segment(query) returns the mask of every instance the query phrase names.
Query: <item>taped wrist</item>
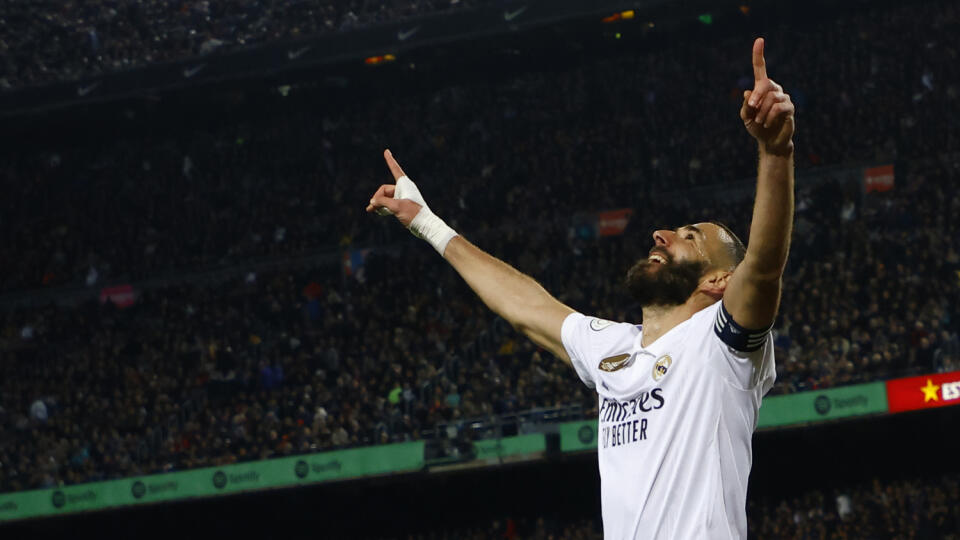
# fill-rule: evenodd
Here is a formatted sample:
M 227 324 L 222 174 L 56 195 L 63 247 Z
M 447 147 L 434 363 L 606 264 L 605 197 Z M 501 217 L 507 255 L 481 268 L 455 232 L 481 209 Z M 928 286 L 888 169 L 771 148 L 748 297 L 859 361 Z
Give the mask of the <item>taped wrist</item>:
M 415 184 L 406 175 L 397 180 L 393 199 L 408 199 L 420 205 L 421 209 L 409 225 L 409 229 L 414 235 L 427 241 L 442 257 L 448 242 L 458 234 L 440 218 L 434 214 L 424 200 Z
M 714 330 L 717 336 L 727 345 L 741 352 L 754 352 L 762 347 L 772 326 L 764 329 L 754 330 L 746 329 L 735 322 L 721 301 L 720 308 L 718 312 Z
M 409 227 L 409 229 L 414 235 L 427 241 L 442 257 L 449 241 L 458 234 L 441 219 L 437 216 L 427 207 L 423 206 L 412 221 Z

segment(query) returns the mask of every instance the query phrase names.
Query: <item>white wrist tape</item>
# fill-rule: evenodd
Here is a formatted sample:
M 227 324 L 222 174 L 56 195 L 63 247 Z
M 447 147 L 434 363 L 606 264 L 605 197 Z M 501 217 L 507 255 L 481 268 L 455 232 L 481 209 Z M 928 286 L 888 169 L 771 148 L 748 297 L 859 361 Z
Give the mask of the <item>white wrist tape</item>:
M 409 229 L 414 235 L 427 241 L 442 257 L 448 243 L 458 234 L 441 219 L 437 216 L 428 208 L 425 205 L 417 214 L 411 223 Z
M 394 199 L 407 199 L 417 203 L 422 207 L 408 227 L 412 234 L 429 242 L 434 249 L 442 256 L 449 241 L 458 234 L 441 219 L 432 212 L 412 180 L 408 176 L 403 176 L 396 181 Z

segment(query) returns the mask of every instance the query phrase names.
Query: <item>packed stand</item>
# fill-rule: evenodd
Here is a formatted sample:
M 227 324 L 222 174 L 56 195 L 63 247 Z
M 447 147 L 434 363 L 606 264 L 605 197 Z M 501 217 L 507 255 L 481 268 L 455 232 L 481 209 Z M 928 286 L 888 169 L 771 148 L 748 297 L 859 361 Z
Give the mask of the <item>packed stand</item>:
M 194 1 L 153 0 L 134 2 L 108 0 L 53 2 L 37 2 L 33 0 L 6 0 L 0 7 L 0 91 L 50 83 L 69 81 L 113 71 L 231 51 L 268 42 L 349 30 L 422 15 L 478 6 L 490 0 L 337 0 L 320 2 L 300 0 L 278 2 L 210 0 Z
M 309 99 L 278 104 L 268 123 L 254 121 L 181 141 L 134 140 L 101 147 L 12 157 L 3 170 L 3 185 L 22 196 L 3 198 L 3 284 L 8 291 L 36 283 L 101 285 L 264 258 L 278 260 L 329 248 L 379 247 L 346 277 L 339 261 L 315 267 L 247 273 L 219 284 L 192 282 L 145 290 L 133 306 L 120 310 L 110 304 L 24 309 L 0 314 L 0 464 L 0 492 L 174 470 L 327 449 L 417 439 L 438 423 L 578 403 L 588 418 L 596 415 L 596 399 L 567 368 L 513 333 L 497 331 L 493 318 L 443 261 L 391 221 L 361 212 L 375 186 L 388 178 L 375 150 L 400 140 L 398 155 L 436 211 L 474 242 L 534 276 L 563 301 L 581 311 L 616 320 L 636 320 L 640 314 L 619 285 L 628 266 L 649 250 L 651 229 L 719 218 L 746 238 L 751 200 L 722 204 L 710 192 L 670 197 L 666 190 L 750 176 L 755 152 L 736 119 L 734 97 L 722 112 L 711 111 L 700 129 L 667 120 L 655 97 L 668 81 L 650 83 L 655 98 L 628 114 L 609 110 L 610 103 L 624 103 L 638 89 L 590 82 L 629 74 L 620 64 L 603 62 L 559 75 L 567 92 L 545 92 L 554 77 L 533 73 L 501 86 L 452 87 L 404 106 L 390 100 L 337 113 L 308 108 Z M 958 369 L 958 235 L 960 156 L 943 150 L 958 134 L 935 116 L 957 107 L 955 96 L 930 111 L 927 93 L 896 104 L 896 114 L 833 99 L 816 107 L 810 90 L 809 116 L 829 112 L 831 122 L 801 121 L 800 166 L 872 158 L 877 136 L 888 129 L 898 168 L 895 191 L 862 196 L 847 183 L 831 181 L 798 189 L 796 231 L 776 335 L 779 393 L 929 371 Z M 571 226 L 573 214 L 636 205 L 636 216 L 621 237 L 586 239 Z M 892 15 L 882 11 L 824 28 L 831 39 L 843 39 L 850 24 L 879 29 Z M 677 91 L 685 103 L 708 102 L 703 84 Z M 929 68 L 941 82 L 956 68 L 933 57 Z M 655 73 L 672 69 L 656 54 L 642 58 Z M 832 134 L 838 124 L 850 128 L 842 146 Z M 659 126 L 663 133 L 643 136 L 640 126 Z M 401 128 L 412 124 L 425 133 L 418 139 Z M 702 49 L 682 49 L 693 65 Z M 830 77 L 810 76 L 830 92 Z
M 481 526 L 466 527 L 450 530 L 434 530 L 427 532 L 407 534 L 393 537 L 405 540 L 484 540 L 493 539 L 516 540 L 602 540 L 603 536 L 598 520 L 576 519 L 564 516 L 553 518 L 519 519 L 507 518 L 494 520 Z
M 374 186 L 388 178 L 378 153 L 389 145 L 439 211 L 468 231 L 499 224 L 555 220 L 580 212 L 632 206 L 645 211 L 662 200 L 664 192 L 741 180 L 755 174 L 755 148 L 737 116 L 742 89 L 752 85 L 748 35 L 715 42 L 695 39 L 646 53 L 626 53 L 556 73 L 527 73 L 505 81 L 447 86 L 434 92 L 341 103 L 308 88 L 270 102 L 222 107 L 222 117 L 166 136 L 118 137 L 82 127 L 85 139 L 51 147 L 9 148 L 0 165 L 0 184 L 8 194 L 0 202 L 0 292 L 107 281 L 135 281 L 172 271 L 185 271 L 266 256 L 297 255 L 345 244 L 373 246 L 398 237 L 400 231 L 373 226 L 361 210 Z M 958 146 L 960 126 L 942 120 L 959 114 L 960 66 L 949 60 L 959 19 L 953 3 L 927 3 L 826 21 L 814 28 L 774 29 L 768 37 L 768 60 L 772 74 L 788 88 L 798 106 L 797 165 L 801 172 L 820 165 L 871 164 L 931 157 Z M 165 122 L 162 112 L 129 123 L 188 124 L 195 112 L 175 110 Z M 886 35 L 900 35 L 895 47 L 886 46 Z
M 392 257 L 371 255 L 364 267 L 367 283 L 341 278 L 339 265 L 295 273 L 286 271 L 244 275 L 217 286 L 188 286 L 145 292 L 135 305 L 123 309 L 91 303 L 79 309 L 48 309 L 8 315 L 4 322 L 4 362 L 0 363 L 0 492 L 232 463 L 337 448 L 421 439 L 421 431 L 466 417 L 483 417 L 567 403 L 591 403 L 590 395 L 561 364 L 526 343 L 507 351 L 466 349 L 488 326 L 489 317 L 460 281 L 440 265 L 398 266 Z M 10 324 L 25 316 L 31 321 L 28 325 Z
M 751 538 L 777 540 L 819 538 L 854 538 L 858 539 L 903 538 L 954 540 L 960 538 L 960 476 L 946 475 L 935 479 L 910 478 L 901 480 L 875 479 L 869 483 L 812 490 L 793 497 L 779 500 L 748 500 L 748 528 Z M 493 521 L 483 526 L 466 526 L 457 530 L 439 530 L 396 536 L 405 540 L 491 539 L 496 538 L 519 540 L 590 540 L 603 538 L 600 519 L 589 520 L 567 518 L 515 520 L 508 518 Z
M 0 492 L 229 463 L 329 449 L 418 439 L 435 426 L 547 407 L 580 405 L 587 419 L 596 415 L 596 398 L 568 368 L 511 331 L 497 333 L 492 317 L 461 281 L 429 248 L 405 237 L 396 251 L 374 251 L 346 277 L 339 260 L 311 270 L 246 273 L 219 285 L 189 284 L 145 291 L 134 305 L 123 310 L 91 302 L 78 309 L 53 307 L 6 314 L 3 320 L 4 363 L 0 364 L 0 422 L 4 436 L 0 449 Z M 912 193 L 877 196 L 848 223 L 835 183 L 801 195 L 812 203 L 798 214 L 798 227 L 808 220 L 819 225 L 797 238 L 781 316 L 776 329 L 778 383 L 773 392 L 789 392 L 912 373 L 957 369 L 956 256 L 951 270 L 927 242 L 957 230 L 937 221 L 951 215 L 944 205 L 960 205 L 943 191 L 960 173 L 934 168 L 927 185 L 919 172 L 907 176 Z M 546 232 L 539 240 L 495 232 L 469 236 L 539 278 L 559 298 L 580 310 L 616 320 L 634 320 L 639 313 L 617 284 L 635 252 L 627 237 L 597 241 L 570 239 L 560 229 Z M 664 206 L 657 219 L 693 211 L 684 204 Z M 916 273 L 896 269 L 907 253 Z M 749 201 L 729 211 L 748 216 Z M 890 215 L 904 215 L 908 222 L 890 225 Z M 903 279 L 886 280 L 891 271 L 904 272 Z M 923 323 L 906 329 L 906 319 Z
M 841 488 L 812 490 L 781 501 L 748 501 L 748 515 L 749 531 L 759 539 L 844 538 L 905 538 L 954 540 L 960 538 L 960 476 L 946 474 L 934 479 L 912 478 L 890 481 L 877 478 L 870 482 Z

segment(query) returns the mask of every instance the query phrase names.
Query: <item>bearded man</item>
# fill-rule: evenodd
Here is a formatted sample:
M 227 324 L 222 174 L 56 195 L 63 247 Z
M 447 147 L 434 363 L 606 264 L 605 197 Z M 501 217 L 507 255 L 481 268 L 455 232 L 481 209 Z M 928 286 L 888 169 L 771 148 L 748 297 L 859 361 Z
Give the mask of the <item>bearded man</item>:
M 617 323 L 579 314 L 552 297 L 538 283 L 468 242 L 437 217 L 388 151 L 384 155 L 397 184 L 380 186 L 366 210 L 394 216 L 413 233 L 427 241 L 450 263 L 487 306 L 536 343 L 575 369 L 581 380 L 599 394 L 598 458 L 602 484 L 601 495 L 605 537 L 614 539 L 683 538 L 747 538 L 746 493 L 752 458 L 751 440 L 762 398 L 776 379 L 770 331 L 779 306 L 783 272 L 788 255 L 793 217 L 793 161 L 794 105 L 782 88 L 767 77 L 761 37 L 754 42 L 752 59 L 755 81 L 753 90 L 745 92 L 739 117 L 759 146 L 757 190 L 747 248 L 726 226 L 712 222 L 685 225 L 674 230 L 655 230 L 649 256 L 633 265 L 627 276 L 628 288 L 643 307 L 643 324 Z

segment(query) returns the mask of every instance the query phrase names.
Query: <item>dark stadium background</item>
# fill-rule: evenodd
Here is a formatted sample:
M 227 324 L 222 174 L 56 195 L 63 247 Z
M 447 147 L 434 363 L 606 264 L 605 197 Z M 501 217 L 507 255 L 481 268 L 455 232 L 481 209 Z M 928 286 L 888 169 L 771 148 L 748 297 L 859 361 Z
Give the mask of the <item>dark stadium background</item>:
M 705 46 L 725 38 L 740 37 L 748 53 L 750 38 L 787 27 L 792 31 L 813 33 L 832 20 L 865 11 L 904 10 L 901 2 L 743 2 L 665 1 L 644 6 L 626 1 L 619 9 L 636 9 L 636 20 L 613 24 L 597 22 L 607 12 L 590 11 L 520 30 L 443 40 L 397 52 L 397 60 L 374 66 L 363 64 L 363 54 L 345 55 L 341 60 L 268 73 L 242 73 L 169 87 L 84 99 L 61 99 L 56 82 L 0 91 L 0 159 L 11 161 L 42 149 L 90 146 L 143 137 L 174 138 L 244 119 L 254 125 L 306 111 L 362 106 L 384 100 L 425 100 L 448 86 L 507 82 L 525 73 L 551 73 L 640 53 L 661 54 L 683 41 Z M 0 524 L 1 538 L 35 538 L 95 535 L 105 538 L 171 537 L 175 538 L 244 537 L 279 538 L 387 538 L 435 534 L 455 536 L 466 527 L 502 534 L 507 518 L 528 526 L 540 518 L 550 522 L 599 521 L 599 482 L 595 452 L 564 454 L 549 450 L 543 460 L 446 472 L 423 472 L 331 483 Z M 945 408 L 761 431 L 756 434 L 748 506 L 791 501 L 812 490 L 824 493 L 830 507 L 835 490 L 880 480 L 884 485 L 904 481 L 934 486 L 956 481 L 960 470 L 960 407 Z M 0 303 L 6 312 L 40 310 L 64 289 L 17 286 L 0 290 Z M 887 531 L 890 538 L 939 538 L 943 530 Z M 827 119 L 807 117 L 798 109 L 798 149 L 803 147 L 809 124 Z M 368 185 L 371 191 L 387 178 L 317 178 Z M 424 248 L 397 232 L 376 237 L 397 240 L 404 250 Z M 370 280 L 386 276 L 389 263 L 370 261 Z M 888 157 L 900 171 L 911 171 L 912 162 L 905 153 Z M 647 245 L 646 230 L 629 229 L 631 247 Z M 772 57 L 790 54 L 790 43 L 768 42 Z M 404 160 L 400 149 L 399 158 L 413 178 L 427 164 Z M 955 135 L 945 135 L 943 152 L 957 152 Z M 30 359 L 5 351 L 0 362 L 24 362 Z M 958 7 L 948 2 L 922 2 L 944 11 Z M 369 51 L 359 30 L 355 37 L 356 51 Z M 423 14 L 424 20 L 435 21 L 454 14 Z M 379 166 L 379 148 L 372 148 L 368 159 Z M 361 211 L 366 201 L 341 201 Z M 640 30 L 646 20 L 658 22 L 654 30 Z M 942 105 L 949 112 L 957 111 L 956 99 Z M 408 27 L 421 20 L 414 14 L 403 20 Z M 17 445 L 8 432 L 0 444 Z M 886 46 L 895 47 L 899 36 L 889 36 Z M 698 17 L 706 12 L 712 15 L 709 26 Z M 405 141 L 382 141 L 401 149 Z M 445 163 L 442 168 L 456 171 L 458 163 Z M 777 79 L 777 65 L 771 61 L 770 74 Z M 956 286 L 943 295 L 957 298 Z M 18 193 L 7 185 L 3 197 Z M 417 126 L 410 125 L 410 137 L 417 137 Z M 960 535 L 960 519 L 951 530 Z M 462 286 L 452 294 L 468 295 Z M 738 122 L 732 109 L 729 122 Z M 749 4 L 748 16 L 739 8 Z M 347 30 L 338 39 L 354 35 Z M 18 224 L 0 221 L 7 228 Z
M 552 456 L 541 462 L 454 473 L 417 473 L 365 481 L 353 481 L 179 503 L 160 504 L 115 511 L 76 515 L 4 526 L 12 538 L 59 537 L 77 531 L 90 531 L 110 537 L 200 538 L 217 537 L 307 538 L 387 538 L 426 531 L 458 530 L 466 524 L 485 524 L 511 518 L 599 519 L 599 483 L 594 452 L 573 456 Z M 779 499 L 828 485 L 871 482 L 875 478 L 889 480 L 921 478 L 932 483 L 957 472 L 956 457 L 960 447 L 954 434 L 960 418 L 957 408 L 905 414 L 894 416 L 759 433 L 754 442 L 755 462 L 751 473 L 750 500 Z

